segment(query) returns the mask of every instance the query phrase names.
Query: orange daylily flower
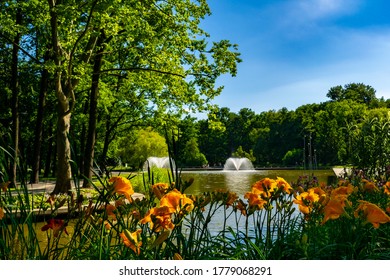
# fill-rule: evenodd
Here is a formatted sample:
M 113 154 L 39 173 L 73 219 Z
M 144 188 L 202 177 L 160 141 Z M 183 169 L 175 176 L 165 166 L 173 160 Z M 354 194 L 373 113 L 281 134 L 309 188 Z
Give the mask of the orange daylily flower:
M 0 219 L 1 221 L 4 217 L 5 216 L 3 208 L 0 208 Z
M 332 196 L 328 202 L 325 206 L 323 210 L 324 216 L 323 220 L 321 224 L 325 224 L 328 220 L 332 220 L 337 219 L 345 212 L 345 209 L 346 203 L 349 203 L 347 195 L 338 195 L 336 196 Z
M 278 189 L 278 187 L 275 181 L 275 180 L 268 178 L 264 178 L 254 183 L 251 187 L 251 189 L 253 193 L 262 194 L 266 197 L 268 197 L 270 194 Z
M 169 207 L 167 206 L 164 206 L 160 207 L 155 207 L 149 210 L 143 219 L 140 220 L 140 223 L 143 224 L 150 223 L 150 227 L 153 231 L 158 232 L 164 229 L 172 229 L 174 228 L 174 224 L 172 222 L 171 215 L 171 211 Z
M 171 213 L 178 213 L 183 210 L 184 206 L 184 210 L 188 212 L 192 210 L 194 206 L 193 201 L 184 194 L 183 194 L 179 191 L 177 189 L 173 189 L 173 190 L 163 196 L 160 200 L 160 206 L 167 206 L 169 209 Z
M 299 209 L 302 213 L 307 214 L 309 214 L 311 211 L 314 205 L 314 203 L 319 201 L 320 199 L 320 195 L 314 191 L 318 191 L 316 189 L 312 188 L 311 188 L 307 190 L 309 191 L 304 192 L 297 196 L 295 200 L 293 202 L 299 205 Z
M 343 179 L 339 179 L 338 182 L 338 186 L 346 186 L 350 184 L 349 180 Z
M 105 209 L 107 216 L 112 218 L 115 222 L 116 218 L 116 214 L 114 212 L 117 208 L 113 205 L 111 204 L 107 204 L 105 207 Z
M 54 237 L 58 237 L 60 231 L 63 230 L 68 236 L 68 233 L 66 229 L 66 223 L 64 223 L 64 221 L 60 219 L 52 219 L 48 220 L 46 225 L 44 225 L 41 229 L 41 231 L 46 231 L 52 228 Z
M 318 200 L 319 203 L 324 204 L 325 201 L 326 203 L 327 193 L 320 187 L 316 187 L 312 188 L 313 192 L 318 195 L 319 199 Z
M 365 191 L 372 192 L 377 191 L 379 190 L 375 184 L 374 182 L 364 179 L 361 181 L 364 182 L 364 186 L 363 187 Z
M 109 231 L 111 229 L 111 225 L 109 221 L 106 220 L 102 223 L 104 223 L 104 226 L 107 231 Z
M 240 199 L 239 199 L 235 207 L 235 210 L 239 210 L 243 216 L 246 216 L 247 214 L 246 204 Z
M 390 182 L 386 182 L 384 186 L 383 187 L 384 193 L 388 195 L 390 195 Z
M 131 195 L 135 193 L 134 192 L 131 182 L 126 178 L 119 176 L 115 176 L 109 179 L 110 184 L 111 183 L 113 183 L 112 185 L 114 192 L 121 195 L 125 195 L 128 200 L 131 201 L 132 201 Z
M 268 203 L 267 200 L 262 199 L 259 194 L 251 192 L 247 192 L 244 196 L 245 199 L 247 199 L 250 207 L 255 207 L 260 210 L 261 208 L 262 210 L 267 203 Z
M 288 182 L 283 178 L 279 177 L 277 177 L 276 184 L 278 188 L 284 190 L 282 191 L 288 194 L 290 194 L 293 189 L 292 188 Z
M 163 195 L 165 195 L 167 192 L 169 188 L 169 184 L 167 183 L 157 183 L 153 185 L 152 186 L 152 190 L 155 196 L 159 199 L 161 199 Z
M 140 229 L 139 229 L 132 233 L 130 231 L 126 230 L 123 231 L 125 232 L 120 233 L 120 235 L 124 243 L 124 245 L 132 250 L 138 255 L 140 254 L 140 247 L 142 246 L 142 242 L 140 234 L 141 234 L 142 230 Z
M 232 206 L 234 202 L 238 199 L 238 195 L 234 192 L 232 192 L 228 191 L 227 194 L 227 199 L 225 203 L 227 207 Z
M 347 185 L 349 186 L 341 186 L 336 188 L 331 191 L 331 196 L 344 195 L 350 195 L 354 190 L 353 186 L 351 185 Z
M 360 214 L 358 213 L 362 211 L 365 218 L 367 222 L 370 222 L 373 226 L 374 228 L 378 228 L 381 223 L 385 223 L 390 222 L 390 217 L 380 208 L 376 205 L 367 201 L 359 200 L 359 205 L 354 214 L 356 218 Z

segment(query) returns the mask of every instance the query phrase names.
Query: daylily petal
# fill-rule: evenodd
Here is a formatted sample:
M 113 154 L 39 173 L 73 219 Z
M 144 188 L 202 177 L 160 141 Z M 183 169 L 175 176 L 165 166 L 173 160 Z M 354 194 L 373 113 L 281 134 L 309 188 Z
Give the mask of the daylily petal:
M 324 218 L 322 222 L 322 224 L 326 223 L 329 220 L 337 219 L 346 211 L 344 210 L 346 203 L 347 199 L 347 195 L 337 195 L 339 196 L 332 197 L 325 206 L 323 210 L 324 214 Z
M 112 185 L 115 193 L 125 195 L 128 200 L 131 201 L 132 201 L 131 195 L 135 193 L 134 192 L 131 182 L 126 178 L 119 176 L 115 176 L 111 178 L 110 178 L 109 182 L 114 184 Z
M 364 218 L 365 216 L 366 221 L 371 223 L 374 227 L 374 228 L 378 228 L 381 223 L 385 223 L 390 222 L 390 217 L 380 208 L 376 205 L 372 203 L 366 201 L 360 200 L 360 203 L 358 207 L 355 211 L 355 217 L 357 217 L 362 210 L 363 214 Z
M 255 207 L 260 210 L 264 208 L 264 204 L 265 206 L 267 204 L 267 200 L 262 199 L 259 194 L 258 194 L 251 192 L 247 192 L 244 196 L 245 199 L 247 199 L 250 207 Z
M 143 219 L 140 220 L 140 223 L 143 224 L 149 223 L 150 227 L 153 231 L 158 232 L 164 229 L 172 229 L 174 228 L 174 224 L 172 223 L 171 214 L 169 207 L 165 206 L 161 206 L 163 207 L 155 207 L 149 210 Z
M 163 196 L 160 200 L 160 206 L 166 206 L 170 209 L 171 213 L 178 212 L 180 212 L 183 208 L 187 211 L 191 211 L 193 208 L 193 201 L 184 194 L 183 194 L 179 191 L 176 188 Z
M 120 235 L 125 245 L 126 246 L 131 249 L 138 255 L 140 254 L 140 248 L 142 245 L 142 243 L 140 235 L 142 231 L 143 230 L 139 229 L 134 232 L 131 233 L 130 231 L 126 230 L 123 231 L 125 232 L 120 233 Z
M 288 182 L 283 178 L 279 177 L 278 176 L 276 181 L 278 188 L 282 188 L 285 193 L 290 194 L 293 189 L 292 188 Z

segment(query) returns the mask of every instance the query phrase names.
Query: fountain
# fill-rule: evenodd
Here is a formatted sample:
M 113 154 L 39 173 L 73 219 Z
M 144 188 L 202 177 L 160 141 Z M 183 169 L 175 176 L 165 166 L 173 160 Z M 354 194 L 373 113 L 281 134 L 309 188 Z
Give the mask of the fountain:
M 224 170 L 254 170 L 254 168 L 252 162 L 247 158 L 236 158 L 232 157 L 227 159 L 224 166 Z
M 148 157 L 143 166 L 143 170 L 147 170 L 149 165 L 150 168 L 154 167 L 161 168 L 170 168 L 170 162 L 169 157 Z M 175 169 L 175 164 L 172 158 L 173 169 L 174 167 Z

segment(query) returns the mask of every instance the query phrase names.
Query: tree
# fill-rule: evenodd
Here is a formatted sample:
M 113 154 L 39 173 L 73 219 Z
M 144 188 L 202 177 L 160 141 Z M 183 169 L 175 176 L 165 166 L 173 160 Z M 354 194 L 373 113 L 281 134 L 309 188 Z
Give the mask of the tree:
M 119 142 L 119 149 L 116 156 L 120 157 L 122 162 L 128 164 L 135 169 L 138 169 L 142 167 L 147 158 L 152 156 L 159 157 L 163 157 L 168 156 L 168 148 L 166 143 L 165 138 L 158 133 L 154 131 L 150 127 L 146 129 L 141 129 L 132 133 L 129 133 L 128 137 L 123 137 Z
M 207 119 L 199 121 L 199 133 L 198 140 L 200 151 L 205 155 L 210 166 L 221 166 L 226 160 L 230 155 L 232 153 L 229 149 L 229 144 L 227 135 L 226 126 L 229 118 L 230 110 L 225 107 L 223 108 L 215 108 L 209 112 Z
M 313 140 L 312 142 L 317 152 L 318 160 L 326 164 L 332 165 L 341 163 L 345 165 L 348 151 L 349 132 L 343 128 L 348 124 L 356 123 L 359 120 L 363 119 L 366 113 L 367 105 L 351 100 L 342 100 L 342 101 L 326 103 L 323 109 L 317 112 L 314 116 L 315 122 L 312 131 Z
M 226 126 L 230 148 L 230 153 L 235 152 L 240 146 L 246 151 L 252 150 L 255 143 L 250 140 L 252 140 L 249 136 L 252 132 L 254 128 L 255 114 L 252 110 L 247 108 L 243 108 L 237 113 L 239 114 L 231 113 L 229 115 L 229 119 Z
M 0 16 L 0 26 L 2 27 L 0 35 L 9 44 L 10 52 L 9 73 L 4 73 L 8 80 L 4 85 L 7 90 L 10 94 L 10 102 L 6 102 L 11 108 L 12 139 L 13 143 L 12 148 L 12 167 L 10 170 L 11 177 L 10 179 L 14 185 L 16 185 L 17 179 L 17 169 L 20 150 L 19 146 L 20 140 L 20 111 L 19 107 L 20 89 L 19 73 L 20 63 L 20 46 L 22 37 L 25 30 L 23 27 L 24 18 L 20 3 L 17 1 L 11 1 L 7 7 L 1 7 L 1 13 L 7 12 L 8 17 L 6 16 Z
M 90 181 L 92 178 L 92 174 L 94 159 L 94 150 L 96 139 L 97 112 L 98 108 L 98 100 L 99 88 L 100 74 L 103 62 L 103 55 L 105 48 L 105 46 L 108 42 L 104 30 L 100 30 L 98 37 L 96 41 L 96 53 L 93 59 L 93 69 L 91 85 L 90 93 L 89 98 L 89 117 L 87 137 L 84 153 L 83 169 L 83 173 L 86 179 L 83 182 L 83 187 L 90 187 Z
M 372 102 L 377 102 L 378 100 L 376 97 L 376 90 L 370 86 L 362 83 L 350 83 L 343 87 L 339 85 L 331 88 L 328 92 L 327 95 L 332 101 L 351 100 L 368 105 Z
M 48 11 L 50 26 L 50 40 L 53 56 L 49 63 L 54 77 L 55 90 L 58 102 L 57 143 L 57 175 L 54 193 L 65 192 L 70 189 L 71 169 L 71 152 L 69 138 L 72 113 L 77 102 L 75 91 L 81 80 L 91 78 L 91 66 L 87 62 L 100 51 L 96 44 L 101 30 L 105 30 L 110 42 L 105 41 L 106 47 L 112 54 L 106 58 L 106 67 L 98 73 L 110 75 L 121 75 L 148 92 L 148 100 L 153 103 L 157 111 L 168 113 L 175 111 L 184 111 L 184 105 L 191 110 L 204 109 L 209 101 L 221 92 L 221 87 L 215 88 L 215 81 L 218 76 L 225 73 L 236 74 L 236 65 L 240 60 L 235 46 L 226 40 L 214 43 L 209 47 L 206 40 L 208 36 L 199 26 L 200 20 L 211 13 L 205 1 L 194 2 L 177 0 L 140 2 L 136 1 L 118 2 L 89 0 L 77 3 L 71 0 L 59 2 L 54 0 L 48 0 Z M 118 64 L 118 58 L 114 55 L 121 50 L 127 50 L 126 60 L 122 64 Z
M 294 111 L 288 111 L 285 107 L 277 111 L 271 111 L 260 113 L 259 127 L 257 131 L 258 137 L 254 149 L 254 153 L 257 163 L 263 165 L 281 164 L 284 156 L 290 150 L 301 147 L 302 140 L 302 127 L 299 119 L 297 115 Z
M 252 162 L 254 162 L 256 159 L 253 154 L 253 150 L 251 150 L 248 152 L 244 151 L 242 147 L 243 146 L 239 146 L 235 152 L 233 153 L 232 154 L 233 157 L 243 158 L 243 157 L 247 158 Z
M 191 138 L 186 142 L 182 152 L 183 154 L 182 163 L 184 166 L 191 167 L 202 167 L 206 165 L 207 164 L 207 160 L 204 154 L 200 152 L 197 141 L 195 138 Z
M 295 166 L 299 165 L 302 161 L 302 153 L 303 153 L 302 149 L 295 148 L 291 150 L 290 150 L 286 153 L 282 159 L 284 166 Z

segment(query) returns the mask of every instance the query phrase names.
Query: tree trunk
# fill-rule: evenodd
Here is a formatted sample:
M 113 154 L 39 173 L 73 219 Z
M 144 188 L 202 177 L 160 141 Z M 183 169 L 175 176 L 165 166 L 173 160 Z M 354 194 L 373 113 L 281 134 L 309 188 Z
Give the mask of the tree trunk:
M 30 183 L 39 183 L 40 165 L 40 159 L 42 142 L 43 128 L 43 122 L 45 105 L 48 88 L 49 74 L 45 68 L 42 72 L 41 83 L 39 97 L 39 103 L 37 113 L 37 117 L 35 131 L 34 146 L 32 164 L 32 171 L 30 181 Z M 45 56 L 45 62 L 47 59 L 48 55 Z
M 109 146 L 116 136 L 115 129 L 124 117 L 126 113 L 122 113 L 112 124 L 111 119 L 111 118 L 108 114 L 105 124 L 105 131 L 104 144 L 101 156 L 101 161 L 106 163 L 106 162 Z
M 53 48 L 53 60 L 56 67 L 54 77 L 55 91 L 58 101 L 57 138 L 56 136 L 57 155 L 56 183 L 52 194 L 65 193 L 71 190 L 71 177 L 72 175 L 70 163 L 71 155 L 70 143 L 68 138 L 70 127 L 71 112 L 72 110 L 71 101 L 74 106 L 74 93 L 70 78 L 66 79 L 65 76 L 64 88 L 62 84 L 62 73 L 63 61 L 65 56 L 61 47 L 60 43 L 58 27 L 59 22 L 56 8 L 57 6 L 55 0 L 48 0 L 50 11 L 51 37 L 51 44 Z M 71 73 L 67 73 L 67 75 L 71 75 Z
M 104 47 L 102 46 L 104 41 L 104 33 L 102 30 L 100 35 L 97 41 L 96 47 L 98 51 L 94 59 L 93 71 L 91 88 L 89 101 L 89 118 L 87 140 L 85 147 L 84 161 L 84 170 L 83 174 L 84 176 L 83 187 L 90 187 L 93 173 L 94 153 L 94 149 L 96 138 L 97 109 L 99 87 L 100 73 L 102 64 Z
M 105 124 L 106 130 L 105 128 L 104 143 L 103 148 L 100 160 L 101 161 L 105 163 L 107 157 L 109 145 L 110 143 L 110 126 L 111 122 L 109 116 L 107 116 L 107 119 Z
M 80 149 L 78 157 L 78 163 L 79 173 L 81 174 L 85 173 L 84 172 L 85 159 L 84 158 L 86 141 L 87 129 L 87 125 L 83 122 L 81 131 L 80 140 Z M 87 99 L 83 107 L 83 114 L 86 116 L 89 110 L 89 99 Z
M 56 183 L 52 194 L 65 193 L 71 190 L 71 181 L 72 175 L 70 163 L 71 156 L 71 152 L 70 143 L 68 137 L 70 126 L 71 113 L 60 106 L 59 107 L 58 111 L 57 132 L 57 144 L 57 160 L 56 179 Z
M 16 186 L 17 178 L 17 171 L 19 156 L 19 134 L 20 130 L 19 109 L 19 89 L 18 66 L 18 59 L 19 45 L 21 34 L 17 33 L 15 36 L 13 43 L 12 55 L 11 76 L 12 105 L 12 110 L 13 132 L 13 141 L 14 146 L 13 163 L 11 173 L 11 179 L 14 186 Z M 16 15 L 16 25 L 21 24 L 22 20 L 22 15 L 19 9 Z
M 53 193 L 61 193 L 69 191 L 71 187 L 71 175 L 72 175 L 70 162 L 71 158 L 71 154 L 70 143 L 68 137 L 70 126 L 71 113 L 76 103 L 76 99 L 74 90 L 80 80 L 73 74 L 75 59 L 80 63 L 87 63 L 94 52 L 93 51 L 98 36 L 89 33 L 91 29 L 89 26 L 93 11 L 98 1 L 92 1 L 92 7 L 86 23 L 84 27 L 84 31 L 76 38 L 72 49 L 67 51 L 61 45 L 60 31 L 58 27 L 61 22 L 59 18 L 59 14 L 66 13 L 65 7 L 62 1 L 51 0 L 47 0 L 50 10 L 51 40 L 51 44 L 53 49 L 52 56 L 55 66 L 55 76 L 54 80 L 56 93 L 59 107 L 58 108 L 57 150 L 57 164 L 56 185 Z M 82 43 L 82 38 L 88 35 L 86 34 L 91 34 L 84 47 L 83 55 L 77 58 L 76 51 Z M 69 42 L 64 42 L 65 46 Z

